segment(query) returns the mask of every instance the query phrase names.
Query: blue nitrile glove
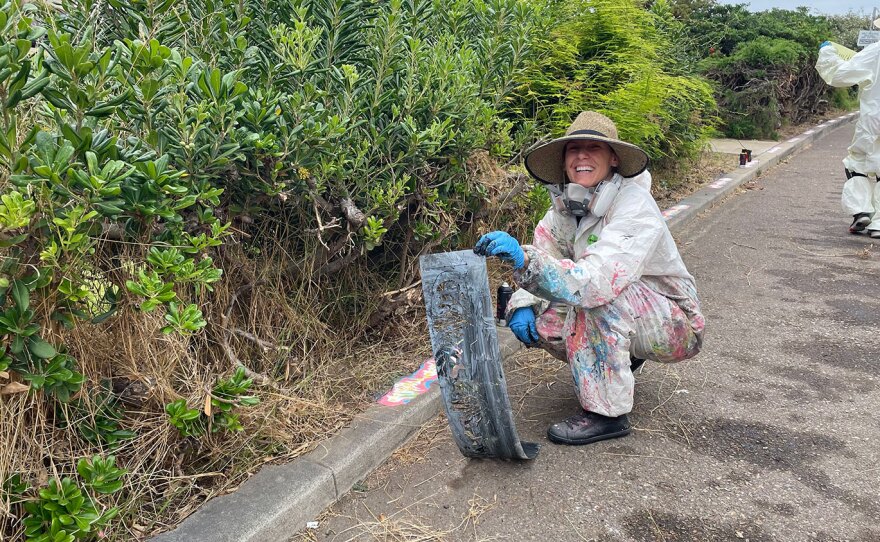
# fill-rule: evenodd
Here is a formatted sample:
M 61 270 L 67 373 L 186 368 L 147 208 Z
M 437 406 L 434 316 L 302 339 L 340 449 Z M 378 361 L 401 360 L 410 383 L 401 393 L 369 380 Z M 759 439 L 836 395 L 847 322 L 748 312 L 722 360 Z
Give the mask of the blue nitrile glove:
M 534 313 L 531 307 L 522 307 L 515 310 L 509 319 L 508 326 L 516 337 L 527 346 L 532 346 L 538 343 L 539 337 L 536 327 L 536 321 Z
M 828 46 L 832 45 L 833 44 L 829 41 L 824 41 L 824 42 L 820 44 L 819 48 L 820 50 L 825 47 Z
M 495 231 L 486 234 L 481 237 L 473 249 L 476 254 L 486 256 L 496 256 L 505 261 L 512 264 L 515 270 L 523 267 L 525 255 L 517 240 L 504 231 Z

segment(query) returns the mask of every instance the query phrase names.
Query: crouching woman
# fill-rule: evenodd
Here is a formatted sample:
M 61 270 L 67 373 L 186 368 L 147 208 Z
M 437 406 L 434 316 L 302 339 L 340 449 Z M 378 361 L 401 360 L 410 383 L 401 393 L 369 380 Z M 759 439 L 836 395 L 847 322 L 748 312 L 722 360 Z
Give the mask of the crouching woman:
M 602 114 L 583 111 L 563 136 L 531 151 L 524 161 L 530 174 L 549 188 L 555 203 L 535 228 L 533 244 L 523 246 L 507 232 L 495 231 L 482 236 L 473 250 L 478 254 L 497 257 L 513 265 L 518 288 L 508 305 L 507 317 L 511 330 L 525 345 L 541 347 L 569 364 L 582 411 L 549 427 L 548 438 L 555 443 L 579 445 L 627 435 L 631 430 L 627 415 L 633 407 L 634 369 L 646 359 L 663 363 L 678 362 L 695 356 L 701 348 L 704 325 L 693 277 L 687 270 L 649 188 L 648 157 L 641 148 L 618 139 L 616 125 Z

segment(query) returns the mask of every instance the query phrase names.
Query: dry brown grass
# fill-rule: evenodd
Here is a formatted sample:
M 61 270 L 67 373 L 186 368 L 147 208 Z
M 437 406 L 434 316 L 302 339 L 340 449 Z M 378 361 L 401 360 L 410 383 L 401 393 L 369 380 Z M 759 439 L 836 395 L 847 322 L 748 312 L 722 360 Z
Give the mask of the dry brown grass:
M 367 517 L 347 517 L 354 525 L 331 537 L 334 542 L 376 541 L 393 542 L 439 542 L 463 540 L 484 541 L 494 540 L 497 538 L 480 536 L 478 528 L 482 515 L 491 510 L 497 505 L 497 496 L 485 497 L 475 492 L 468 500 L 468 507 L 458 523 L 448 528 L 442 528 L 435 525 L 426 524 L 422 514 L 414 508 L 421 504 L 430 504 L 433 495 L 420 500 L 390 514 L 376 513 L 364 505 Z M 304 542 L 318 539 L 317 534 L 305 530 L 294 539 L 298 542 Z
M 659 169 L 652 171 L 653 182 L 652 187 L 652 192 L 658 205 L 662 209 L 672 206 L 683 198 L 689 195 L 715 180 L 721 174 L 735 169 L 738 165 L 738 157 L 734 155 L 705 151 L 694 162 L 681 164 L 676 168 Z
M 54 404 L 41 393 L 3 395 L 0 407 L 0 480 L 19 472 L 35 487 L 54 477 L 75 476 L 75 461 L 84 456 L 115 454 L 119 466 L 127 470 L 123 491 L 100 500 L 103 506 L 119 506 L 122 512 L 106 532 L 108 541 L 141 539 L 174 526 L 206 499 L 232 490 L 267 461 L 288 460 L 305 452 L 336 431 L 367 406 L 399 376 L 428 356 L 423 316 L 397 322 L 396 332 L 364 341 L 362 317 L 353 313 L 350 327 L 328 325 L 321 312 L 330 295 L 311 282 L 296 279 L 280 246 L 253 259 L 238 248 L 228 248 L 223 258 L 224 278 L 210 296 L 200 300 L 209 326 L 194 337 L 160 333 L 164 323 L 159 312 L 145 314 L 130 306 L 119 306 L 119 313 L 100 326 L 83 324 L 72 331 L 54 329 L 53 343 L 66 345 L 87 380 L 74 399 L 83 405 L 80 411 L 64 405 L 72 426 L 95 416 L 99 409 L 97 391 L 103 383 L 128 401 L 120 425 L 137 435 L 113 447 L 89 444 L 59 420 Z M 275 384 L 253 386 L 259 405 L 238 409 L 244 431 L 234 433 L 220 432 L 197 439 L 183 437 L 169 423 L 163 405 L 182 397 L 190 408 L 202 408 L 213 385 L 233 372 L 237 360 Z M 0 539 L 21 537 L 21 530 L 8 503 L 0 503 Z M 375 283 L 361 291 L 376 292 Z M 228 355 L 223 343 L 227 341 L 233 356 Z

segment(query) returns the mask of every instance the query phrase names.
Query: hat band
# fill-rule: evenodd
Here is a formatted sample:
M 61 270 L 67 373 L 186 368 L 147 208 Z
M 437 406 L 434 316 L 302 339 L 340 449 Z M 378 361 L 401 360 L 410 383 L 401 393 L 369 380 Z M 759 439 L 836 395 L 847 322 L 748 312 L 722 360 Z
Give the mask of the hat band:
M 571 132 L 568 136 L 575 135 L 594 135 L 602 137 L 608 137 L 607 135 L 601 132 L 593 130 L 576 130 L 578 131 Z

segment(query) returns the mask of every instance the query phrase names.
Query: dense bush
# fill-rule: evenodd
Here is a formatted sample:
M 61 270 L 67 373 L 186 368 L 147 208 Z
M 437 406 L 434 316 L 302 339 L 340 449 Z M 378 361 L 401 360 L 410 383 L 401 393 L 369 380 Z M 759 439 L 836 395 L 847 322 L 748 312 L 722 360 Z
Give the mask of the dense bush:
M 870 17 L 863 14 L 857 14 L 851 11 L 846 14 L 840 15 L 830 15 L 826 17 L 830 28 L 830 36 L 833 36 L 835 41 L 851 49 L 858 50 L 857 42 L 860 30 L 871 28 L 871 24 Z
M 811 15 L 806 7 L 789 10 L 776 9 L 755 13 L 750 12 L 745 5 L 721 5 L 712 0 L 673 0 L 673 10 L 685 24 L 687 40 L 693 44 L 692 54 L 700 60 L 700 70 L 715 83 L 717 100 L 723 121 L 722 129 L 729 136 L 743 138 L 774 138 L 782 125 L 802 123 L 814 115 L 823 113 L 831 103 L 851 105 L 845 94 L 830 88 L 818 76 L 814 68 L 819 44 L 826 39 L 846 42 L 850 23 L 843 19 L 837 20 Z
M 703 63 L 707 75 L 720 83 L 720 102 L 725 113 L 725 131 L 729 136 L 741 138 L 759 138 L 776 137 L 776 131 L 784 122 L 800 123 L 817 111 L 818 105 L 828 91 L 827 87 L 812 67 L 815 62 L 815 54 L 791 40 L 762 37 L 741 44 L 729 55 L 710 58 Z
M 715 105 L 711 87 L 691 70 L 676 40 L 683 30 L 664 1 L 655 2 L 650 11 L 643 9 L 640 3 L 630 0 L 591 0 L 551 4 L 543 10 L 551 24 L 546 23 L 546 36 L 536 44 L 536 52 L 525 75 L 520 95 L 524 111 L 551 125 L 555 134 L 559 134 L 579 111 L 589 109 L 602 111 L 617 123 L 621 137 L 642 146 L 654 160 L 663 163 L 691 157 L 702 148 L 714 123 Z
M 162 473 L 170 469 L 198 470 L 228 463 L 222 454 L 196 453 L 192 439 L 213 443 L 213 434 L 252 430 L 239 438 L 265 453 L 288 440 L 267 438 L 281 431 L 244 413 L 261 401 L 249 391 L 254 380 L 272 387 L 274 378 L 294 376 L 263 410 L 282 425 L 298 418 L 277 407 L 279 401 L 307 406 L 327 388 L 313 379 L 322 371 L 316 336 L 357 338 L 382 291 L 415 281 L 415 259 L 423 251 L 455 242 L 489 193 L 471 170 L 474 151 L 510 155 L 514 146 L 508 124 L 495 113 L 512 88 L 531 36 L 529 7 L 513 0 L 470 2 L 316 0 L 299 2 L 65 2 L 57 12 L 6 0 L 0 7 L 0 162 L 2 267 L 0 271 L 0 376 L 3 380 L 3 417 L 39 427 L 40 439 L 5 441 L 0 457 L 0 479 L 38 481 L 43 451 L 60 439 L 68 453 L 49 458 L 60 476 L 48 486 L 18 485 L 2 494 L 9 511 L 0 522 L 4 536 L 92 539 L 111 519 L 71 474 L 78 457 L 112 450 L 133 478 L 113 492 L 123 518 L 146 517 L 179 489 Z M 241 300 L 268 295 L 276 308 L 268 342 L 252 331 L 253 317 Z M 56 499 L 76 503 L 72 523 L 58 524 L 51 514 Z M 24 492 L 44 494 L 45 503 L 21 504 Z M 255 291 L 269 280 L 276 293 Z

